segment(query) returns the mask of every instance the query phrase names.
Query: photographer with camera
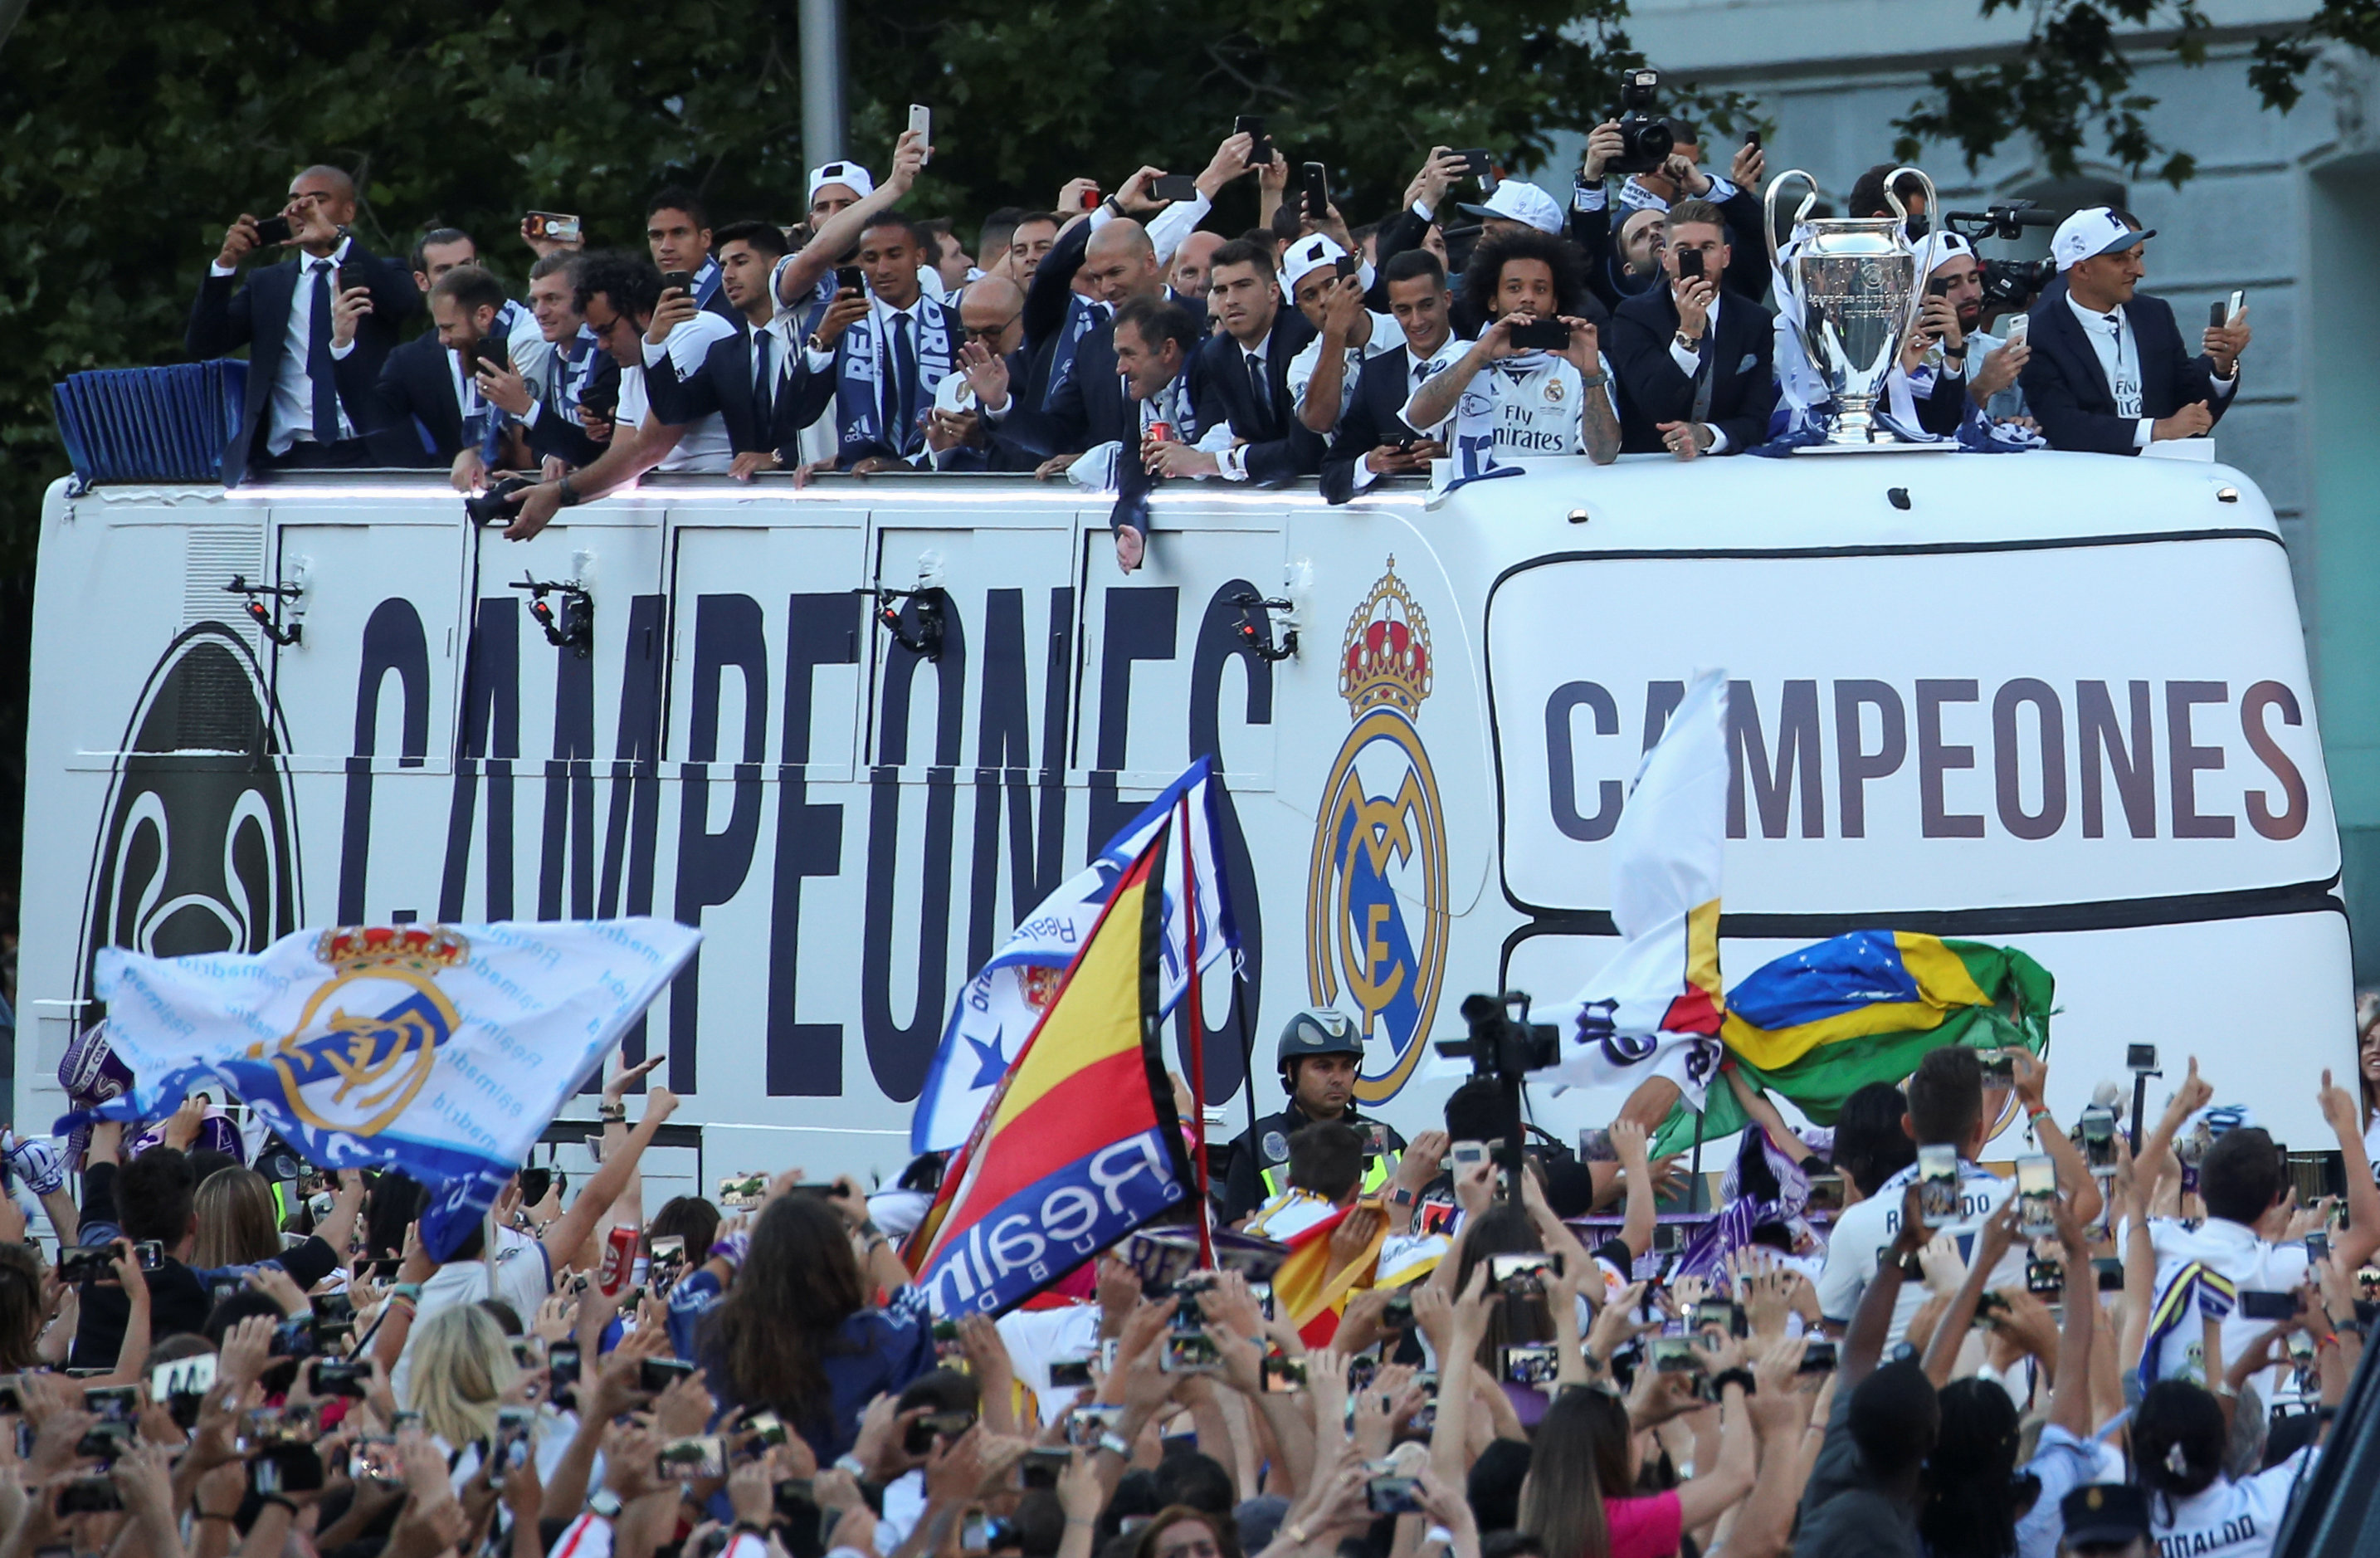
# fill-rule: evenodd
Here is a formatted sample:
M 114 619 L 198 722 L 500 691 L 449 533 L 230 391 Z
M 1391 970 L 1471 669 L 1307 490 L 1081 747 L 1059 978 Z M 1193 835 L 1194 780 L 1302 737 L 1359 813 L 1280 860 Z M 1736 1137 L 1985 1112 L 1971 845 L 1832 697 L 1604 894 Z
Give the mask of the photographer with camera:
M 1621 373 L 1623 452 L 1669 453 L 1681 459 L 1737 453 L 1765 442 L 1779 392 L 1772 368 L 1774 331 L 1769 310 L 1742 292 L 1725 296 L 1718 280 L 1733 263 L 1725 215 L 1708 201 L 1688 200 L 1670 209 L 1662 262 L 1669 283 L 1626 301 L 1612 318 L 1612 357 Z
M 347 231 L 357 213 L 355 183 L 344 170 L 317 164 L 293 178 L 285 208 L 264 221 L 244 213 L 232 225 L 195 300 L 185 335 L 186 349 L 199 360 L 225 356 L 243 345 L 250 348 L 242 414 L 224 454 L 225 484 L 237 486 L 251 467 L 358 467 L 370 462 L 354 408 L 340 400 L 331 358 L 333 304 L 345 295 L 362 294 L 351 336 L 368 383 L 397 342 L 399 327 L 423 306 L 405 261 L 371 255 Z M 288 259 L 253 271 L 245 286 L 233 289 L 237 268 L 247 257 L 268 247 L 294 250 Z
M 1590 131 L 1580 172 L 1573 182 L 1570 235 L 1589 256 L 1599 258 L 1611 249 L 1610 198 L 1605 185 L 1609 173 L 1624 175 L 1616 200 L 1626 229 L 1628 215 L 1645 211 L 1667 213 L 1682 200 L 1704 201 L 1720 209 L 1736 256 L 1719 283 L 1755 299 L 1766 298 L 1769 287 L 1758 191 L 1766 168 L 1765 152 L 1752 135 L 1732 154 L 1728 177 L 1706 174 L 1699 167 L 1702 152 L 1697 128 L 1682 118 L 1657 115 L 1658 74 L 1643 68 L 1622 77 L 1621 115 Z M 1611 308 L 1641 288 L 1616 288 L 1610 293 L 1597 292 Z
M 2064 293 L 2048 296 L 2032 310 L 2029 341 L 2032 352 L 2019 381 L 2043 432 L 2054 448 L 2134 456 L 2154 442 L 2206 435 L 2237 396 L 2239 359 L 2251 339 L 2244 307 L 2228 310 L 2202 333 L 2200 356 L 2188 359 L 2170 305 L 2140 291 L 2145 240 L 2154 237 L 2107 206 L 2075 211 L 2058 226 L 2051 253 L 2066 282 Z

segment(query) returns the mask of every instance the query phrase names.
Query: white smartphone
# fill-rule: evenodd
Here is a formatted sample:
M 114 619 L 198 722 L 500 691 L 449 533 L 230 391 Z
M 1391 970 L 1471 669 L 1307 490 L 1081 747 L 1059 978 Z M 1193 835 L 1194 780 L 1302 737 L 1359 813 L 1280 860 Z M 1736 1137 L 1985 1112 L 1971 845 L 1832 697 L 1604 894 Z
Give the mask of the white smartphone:
M 2029 338 L 2030 314 L 2018 313 L 2008 320 L 2005 332 L 2005 344 L 2011 347 L 2024 345 Z
M 931 125 L 930 109 L 924 105 L 911 104 L 908 110 L 908 129 L 920 137 L 928 148 L 924 161 L 930 162 Z
M 1961 1219 L 1960 1165 L 1956 1149 L 1947 1145 L 1919 1146 L 1917 1155 L 1921 1216 L 1925 1226 L 1935 1228 L 1949 1226 Z
M 2043 1237 L 2057 1233 L 2055 1211 L 2058 1193 L 2054 1162 L 2046 1155 L 2020 1157 L 2015 1163 L 2016 1192 L 2019 1199 L 2018 1231 L 2026 1237 Z
M 2236 324 L 2244 309 L 2244 291 L 2234 289 L 2228 296 L 2226 320 L 2227 325 Z

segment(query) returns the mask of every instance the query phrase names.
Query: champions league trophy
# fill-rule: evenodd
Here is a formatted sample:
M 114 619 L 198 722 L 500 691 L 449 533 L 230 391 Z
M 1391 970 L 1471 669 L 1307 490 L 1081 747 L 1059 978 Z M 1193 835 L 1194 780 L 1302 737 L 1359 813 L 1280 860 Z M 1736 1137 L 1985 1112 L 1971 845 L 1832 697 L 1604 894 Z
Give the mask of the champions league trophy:
M 1898 443 L 1875 417 L 1885 382 L 1922 310 L 1924 298 L 1916 252 L 1905 237 L 1906 210 L 1894 189 L 1904 176 L 1913 176 L 1924 188 L 1929 216 L 1939 212 L 1931 179 L 1920 170 L 1901 166 L 1885 181 L 1885 197 L 1895 215 L 1865 219 L 1808 217 L 1819 193 L 1815 178 L 1799 168 L 1781 173 L 1768 185 L 1764 204 L 1767 238 L 1779 284 L 1798 307 L 1793 327 L 1811 368 L 1828 391 L 1837 412 L 1826 441 L 1796 451 L 1817 454 L 1945 447 Z M 1809 188 L 1793 219 L 1791 237 L 1779 252 L 1776 212 L 1779 189 L 1797 177 Z

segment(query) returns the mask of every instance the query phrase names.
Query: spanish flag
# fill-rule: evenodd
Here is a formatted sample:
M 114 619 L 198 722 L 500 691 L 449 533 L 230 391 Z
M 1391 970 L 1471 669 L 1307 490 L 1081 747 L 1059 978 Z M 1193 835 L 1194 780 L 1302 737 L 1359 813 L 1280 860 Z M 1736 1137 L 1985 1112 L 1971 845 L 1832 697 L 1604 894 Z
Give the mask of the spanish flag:
M 1912 932 L 1876 930 L 1848 932 L 1780 957 L 1754 971 L 1728 993 L 1721 1036 L 1729 1055 L 1756 1087 L 1789 1099 L 1815 1124 L 1831 1124 L 1847 1096 L 1870 1081 L 1901 1082 L 1928 1051 L 1954 1043 L 1980 1049 L 2023 1048 L 2039 1055 L 2047 1046 L 2055 983 L 2047 970 L 2021 950 Z M 1732 1134 L 1748 1123 L 1731 1089 L 1713 1087 L 1700 1120 L 1681 1106 L 1665 1123 L 1654 1150 L 1662 1153 Z
M 1386 1230 L 1386 1217 L 1376 1218 L 1376 1230 L 1369 1248 L 1334 1275 L 1329 1273 L 1332 1235 L 1351 1212 L 1366 1204 L 1378 1209 L 1376 1201 L 1341 1209 L 1304 1228 L 1285 1241 L 1291 1252 L 1274 1274 L 1271 1284 L 1275 1302 L 1309 1348 L 1327 1346 L 1332 1339 L 1348 1299 L 1358 1290 L 1371 1287 Z
M 1046 1010 L 943 1178 L 943 1188 L 904 1251 L 936 1315 L 1004 1314 L 1130 1232 L 1197 1194 L 1160 1049 L 1165 859 L 1174 831 L 1169 826 L 1149 842 L 1113 884 L 1106 905 Z

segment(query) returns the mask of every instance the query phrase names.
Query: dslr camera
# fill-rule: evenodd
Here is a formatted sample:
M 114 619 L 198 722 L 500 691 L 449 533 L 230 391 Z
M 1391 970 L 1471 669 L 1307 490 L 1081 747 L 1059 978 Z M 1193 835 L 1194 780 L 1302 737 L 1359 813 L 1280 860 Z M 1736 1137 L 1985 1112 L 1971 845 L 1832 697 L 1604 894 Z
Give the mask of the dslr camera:
M 467 514 L 473 522 L 481 525 L 509 522 L 516 516 L 519 505 L 517 494 L 539 483 L 528 476 L 514 476 L 498 482 L 482 494 L 466 497 L 464 503 Z
M 1622 140 L 1622 154 L 1607 164 L 1607 171 L 1623 176 L 1649 172 L 1659 168 L 1674 150 L 1674 139 L 1664 118 L 1655 111 L 1658 77 L 1657 69 L 1644 68 L 1626 71 L 1621 75 L 1620 91 L 1621 113 L 1617 122 Z

